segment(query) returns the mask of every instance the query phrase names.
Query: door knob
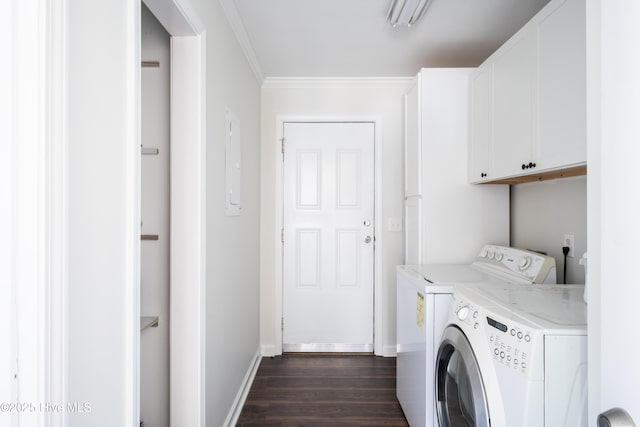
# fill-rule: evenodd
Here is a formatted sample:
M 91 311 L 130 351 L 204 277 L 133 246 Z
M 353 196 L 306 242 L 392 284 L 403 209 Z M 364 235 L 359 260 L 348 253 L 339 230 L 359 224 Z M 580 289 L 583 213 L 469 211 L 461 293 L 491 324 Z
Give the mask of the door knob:
M 364 243 L 370 243 L 372 239 L 371 236 L 367 235 L 364 239 Z
M 599 414 L 598 419 L 597 418 L 598 427 L 635 427 L 635 424 L 628 413 L 624 410 L 619 408 L 614 408 Z
M 365 220 L 363 224 L 365 225 L 363 226 L 369 227 L 371 225 L 371 221 L 369 220 Z

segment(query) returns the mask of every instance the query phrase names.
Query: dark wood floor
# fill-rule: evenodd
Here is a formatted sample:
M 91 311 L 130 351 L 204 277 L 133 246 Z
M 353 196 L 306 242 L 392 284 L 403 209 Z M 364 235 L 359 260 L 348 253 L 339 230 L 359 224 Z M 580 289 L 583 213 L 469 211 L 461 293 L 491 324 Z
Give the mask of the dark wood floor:
M 237 424 L 238 427 L 262 426 L 300 427 L 399 426 L 408 426 L 395 394 L 396 358 L 385 358 L 367 355 L 297 354 L 287 354 L 276 358 L 263 358 Z

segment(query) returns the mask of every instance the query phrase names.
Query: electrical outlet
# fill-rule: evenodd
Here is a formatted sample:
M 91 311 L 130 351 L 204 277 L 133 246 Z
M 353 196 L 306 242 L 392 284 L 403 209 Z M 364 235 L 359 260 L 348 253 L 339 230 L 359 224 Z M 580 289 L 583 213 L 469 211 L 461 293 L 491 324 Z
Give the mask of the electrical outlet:
M 574 239 L 574 235 L 570 234 L 564 234 L 563 247 L 568 245 L 569 249 L 569 252 L 567 256 L 573 258 L 574 256 L 574 250 L 575 246 Z

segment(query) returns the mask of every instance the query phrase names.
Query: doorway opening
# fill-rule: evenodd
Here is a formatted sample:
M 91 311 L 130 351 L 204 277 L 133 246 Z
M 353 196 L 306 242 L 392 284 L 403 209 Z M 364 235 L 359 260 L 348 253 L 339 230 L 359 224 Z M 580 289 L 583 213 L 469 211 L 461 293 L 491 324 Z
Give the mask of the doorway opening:
M 284 186 L 283 227 L 284 274 L 283 293 L 283 352 L 373 352 L 373 284 L 375 236 L 373 232 L 374 214 L 374 123 L 284 123 L 283 136 Z
M 206 159 L 205 146 L 205 29 L 188 2 L 178 0 L 144 0 L 145 5 L 170 36 L 170 64 L 169 149 L 170 153 L 169 166 L 169 254 L 169 342 L 169 425 L 205 426 L 205 420 L 205 290 L 205 163 Z
M 371 319 L 373 334 L 373 345 L 365 346 L 352 342 L 357 347 L 334 345 L 314 347 L 303 346 L 285 347 L 283 343 L 284 331 L 287 327 L 287 320 L 285 316 L 285 277 L 286 273 L 285 245 L 282 241 L 285 230 L 285 176 L 285 168 L 280 145 L 276 154 L 276 204 L 280 209 L 276 224 L 276 299 L 275 321 L 276 339 L 274 354 L 281 354 L 283 350 L 306 351 L 372 351 L 378 355 L 383 355 L 382 336 L 382 302 L 381 276 L 382 254 L 381 223 L 373 218 L 381 218 L 382 207 L 381 198 L 381 154 L 380 119 L 376 117 L 351 117 L 347 116 L 329 117 L 303 117 L 277 116 L 277 139 L 284 142 L 286 157 L 287 147 L 285 132 L 285 124 L 298 124 L 302 123 L 315 124 L 327 123 L 344 124 L 370 124 L 373 130 L 373 214 L 371 218 L 362 218 L 361 228 L 370 227 L 371 234 L 362 234 L 354 228 L 347 230 L 336 230 L 331 245 L 340 250 L 334 243 L 339 242 L 343 243 L 342 248 L 346 253 L 356 254 L 360 247 L 369 245 L 373 253 L 372 282 L 372 312 L 362 315 Z M 296 231 L 289 231 L 290 236 L 284 236 L 285 240 L 303 243 L 306 249 L 310 249 L 300 261 L 311 262 L 312 267 L 320 264 L 309 261 L 314 259 L 313 242 L 317 242 L 313 237 L 320 237 L 322 232 L 310 233 L 300 233 Z M 354 151 L 343 150 L 343 167 L 355 162 Z M 299 263 L 295 254 L 294 271 L 298 278 L 298 285 L 307 281 L 308 277 L 300 277 Z M 356 278 L 355 269 L 342 268 L 343 278 Z M 370 243 L 365 243 L 366 236 L 370 236 Z M 376 250 L 372 249 L 375 238 Z M 336 240 L 335 235 L 344 238 Z M 335 277 L 335 270 L 329 274 Z M 306 156 L 308 161 L 314 156 Z M 353 283 L 353 279 L 344 281 Z M 312 169 L 304 168 L 307 172 Z

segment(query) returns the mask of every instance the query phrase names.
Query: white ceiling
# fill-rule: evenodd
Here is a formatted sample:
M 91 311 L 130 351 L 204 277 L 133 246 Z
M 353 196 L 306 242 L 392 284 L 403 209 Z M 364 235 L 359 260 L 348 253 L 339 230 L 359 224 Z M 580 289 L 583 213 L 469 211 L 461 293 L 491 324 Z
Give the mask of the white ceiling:
M 444 67 L 477 66 L 542 8 L 550 0 L 434 0 L 420 22 L 411 28 L 393 28 L 386 21 L 386 14 L 391 0 L 222 0 L 227 4 L 233 2 L 260 70 L 265 77 L 363 77 L 412 76 L 422 67 Z

